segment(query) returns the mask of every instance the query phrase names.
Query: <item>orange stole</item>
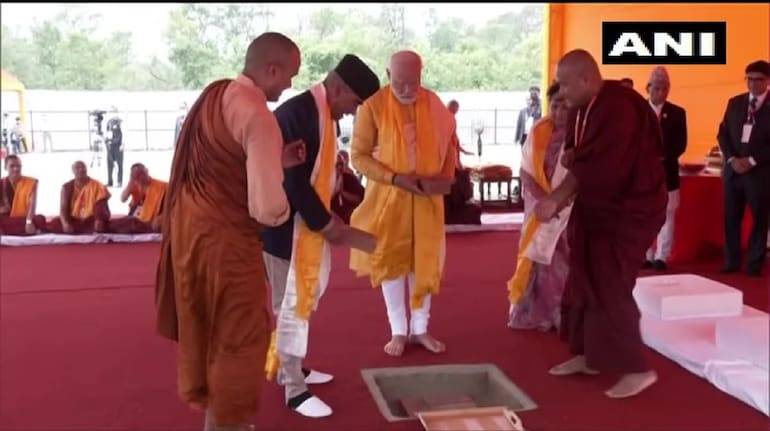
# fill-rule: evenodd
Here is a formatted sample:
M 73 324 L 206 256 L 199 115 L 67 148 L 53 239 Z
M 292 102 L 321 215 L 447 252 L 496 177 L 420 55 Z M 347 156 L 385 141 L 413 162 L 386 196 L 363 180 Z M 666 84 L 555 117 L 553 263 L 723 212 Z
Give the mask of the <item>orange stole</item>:
M 300 220 L 297 227 L 299 232 L 294 248 L 298 303 L 296 309 L 297 317 L 306 320 L 310 317 L 314 306 L 325 239 L 321 234 L 311 231 L 304 222 Z M 331 211 L 331 200 L 334 187 L 335 167 L 337 155 L 335 126 L 329 109 L 327 107 L 324 122 L 324 134 L 320 152 L 319 171 L 313 186 L 327 211 Z
M 416 286 L 410 301 L 411 309 L 421 308 L 424 297 L 429 293 L 437 294 L 440 288 L 441 274 L 441 245 L 444 240 L 444 219 L 443 196 L 416 196 L 395 186 L 369 181 L 364 199 L 351 216 L 351 225 L 377 236 L 377 248 L 372 255 L 356 250 L 351 250 L 350 267 L 359 275 L 369 275 L 373 287 L 377 287 L 385 280 L 404 275 L 419 267 L 421 271 L 416 271 Z M 444 163 L 442 156 L 448 154 L 437 142 L 429 92 L 421 88 L 415 103 L 416 165 L 413 171 L 409 164 L 409 151 L 404 134 L 406 107 L 398 102 L 392 94 L 389 86 L 385 86 L 370 99 L 382 104 L 381 116 L 377 132 L 378 160 L 395 172 L 401 174 L 415 173 L 421 176 L 436 176 L 442 174 Z M 452 145 L 448 140 L 444 145 Z
M 13 203 L 12 201 L 9 217 L 26 217 L 29 211 L 29 207 L 31 203 L 31 197 L 37 183 L 37 179 L 29 177 L 21 176 L 15 186 Z
M 100 201 L 105 199 L 109 199 L 110 193 L 104 185 L 98 181 L 90 178 L 88 182 L 78 189 L 76 185 L 73 185 L 73 193 L 71 199 L 71 217 L 82 220 L 92 216 L 94 211 L 95 204 Z
M 168 184 L 165 182 L 157 180 L 151 178 L 149 183 L 145 191 L 141 210 L 137 217 L 141 222 L 150 223 L 157 216 L 163 202 Z M 137 196 L 137 194 L 132 193 L 132 202 L 141 203 L 141 195 Z
M 510 304 L 517 304 L 522 297 L 530 277 L 533 264 L 532 260 L 525 256 L 525 252 L 533 240 L 541 223 L 533 214 L 527 221 L 523 229 L 518 252 L 516 269 L 514 274 L 507 284 L 509 295 Z M 534 125 L 531 133 L 532 157 L 533 172 L 530 172 L 537 184 L 547 193 L 551 193 L 551 185 L 547 179 L 544 163 L 546 154 L 554 127 L 552 119 L 548 116 L 542 119 Z

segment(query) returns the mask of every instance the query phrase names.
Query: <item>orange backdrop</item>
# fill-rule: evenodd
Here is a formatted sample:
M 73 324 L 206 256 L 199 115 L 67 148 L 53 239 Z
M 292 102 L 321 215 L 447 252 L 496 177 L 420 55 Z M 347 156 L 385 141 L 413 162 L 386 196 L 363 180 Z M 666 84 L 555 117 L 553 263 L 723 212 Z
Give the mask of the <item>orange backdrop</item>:
M 566 3 L 548 5 L 546 16 L 547 46 L 545 82 L 550 82 L 554 77 L 555 67 L 560 57 L 569 50 L 580 48 L 588 50 L 601 63 L 601 25 L 603 21 L 727 21 L 727 64 L 698 66 L 672 65 L 667 66 L 672 83 L 669 99 L 686 109 L 688 122 L 688 149 L 680 161 L 701 162 L 708 149 L 717 144 L 716 137 L 718 126 L 729 98 L 747 90 L 743 79 L 745 66 L 753 61 L 770 58 L 770 4 L 711 3 L 664 4 L 658 3 L 636 4 L 602 3 Z M 636 90 L 646 96 L 646 83 L 653 66 L 613 65 L 601 65 L 603 76 L 608 79 L 619 79 L 626 76 L 634 80 Z

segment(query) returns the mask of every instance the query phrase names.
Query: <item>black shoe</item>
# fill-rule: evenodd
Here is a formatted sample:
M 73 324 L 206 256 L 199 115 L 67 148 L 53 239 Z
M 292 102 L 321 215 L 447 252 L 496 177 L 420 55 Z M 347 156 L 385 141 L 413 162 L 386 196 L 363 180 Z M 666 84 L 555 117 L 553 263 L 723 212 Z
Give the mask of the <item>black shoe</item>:
M 739 272 L 739 268 L 737 266 L 733 266 L 730 265 L 723 267 L 720 272 L 722 274 L 730 274 L 734 273 Z
M 660 271 L 664 271 L 668 269 L 666 262 L 657 259 L 652 262 L 653 269 Z
M 642 264 L 641 269 L 650 269 L 654 267 L 654 263 L 651 261 L 647 260 Z

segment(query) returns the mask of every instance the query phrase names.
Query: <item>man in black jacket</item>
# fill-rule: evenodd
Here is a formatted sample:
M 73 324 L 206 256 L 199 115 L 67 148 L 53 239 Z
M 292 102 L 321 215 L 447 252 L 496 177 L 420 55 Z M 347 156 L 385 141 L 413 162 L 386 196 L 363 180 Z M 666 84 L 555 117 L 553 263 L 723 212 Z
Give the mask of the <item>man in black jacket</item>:
M 354 114 L 361 103 L 380 88 L 377 75 L 356 56 L 347 54 L 325 80 L 308 90 L 288 100 L 276 109 L 275 114 L 285 142 L 303 140 L 306 145 L 306 159 L 304 163 L 284 171 L 284 187 L 291 206 L 291 217 L 283 225 L 265 229 L 262 234 L 264 245 L 263 257 L 271 287 L 273 310 L 277 320 L 274 347 L 270 348 L 279 358 L 280 367 L 277 371 L 277 381 L 285 386 L 285 396 L 288 407 L 307 417 L 323 417 L 332 414 L 331 408 L 308 390 L 307 384 L 328 383 L 334 376 L 301 367 L 306 354 L 310 316 L 327 285 L 330 267 L 329 244 L 347 243 L 345 234 L 350 228 L 330 213 L 330 201 L 334 190 L 337 153 L 338 120 L 347 114 Z M 308 285 L 312 285 L 312 298 L 307 290 Z
M 112 106 L 110 110 L 112 115 L 108 121 L 106 127 L 106 142 L 107 158 L 108 176 L 107 187 L 113 187 L 113 173 L 114 165 L 117 164 L 117 187 L 122 189 L 123 169 L 123 157 L 124 151 L 122 125 L 122 120 L 119 115 L 116 107 Z
M 738 272 L 741 262 L 741 226 L 747 203 L 753 215 L 753 225 L 750 236 L 747 258 L 747 273 L 752 276 L 759 276 L 765 259 L 768 230 L 768 213 L 770 209 L 770 103 L 768 99 L 768 81 L 770 77 L 770 64 L 766 61 L 761 60 L 749 64 L 745 70 L 748 92 L 735 96 L 729 100 L 718 133 L 719 146 L 725 160 L 722 176 L 724 188 L 725 254 L 725 262 L 724 273 Z
M 652 267 L 658 270 L 665 270 L 672 248 L 676 214 L 680 200 L 679 157 L 685 152 L 687 144 L 687 134 L 686 113 L 683 108 L 667 100 L 670 89 L 670 79 L 666 69 L 662 67 L 657 67 L 652 72 L 646 88 L 649 95 L 649 102 L 659 121 L 665 150 L 664 165 L 668 194 L 668 201 L 666 211 L 666 220 L 657 237 L 655 252 L 650 248 L 647 252 L 647 260 L 643 267 L 648 268 Z

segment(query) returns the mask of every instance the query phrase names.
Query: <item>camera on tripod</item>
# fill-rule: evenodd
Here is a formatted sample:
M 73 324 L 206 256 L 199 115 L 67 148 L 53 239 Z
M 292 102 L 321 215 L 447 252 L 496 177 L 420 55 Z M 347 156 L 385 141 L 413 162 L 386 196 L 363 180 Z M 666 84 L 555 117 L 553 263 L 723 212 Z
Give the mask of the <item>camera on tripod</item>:
M 97 135 L 101 136 L 103 135 L 102 126 L 104 118 L 106 111 L 102 110 L 93 110 L 89 111 L 89 115 L 94 118 L 94 125 Z

